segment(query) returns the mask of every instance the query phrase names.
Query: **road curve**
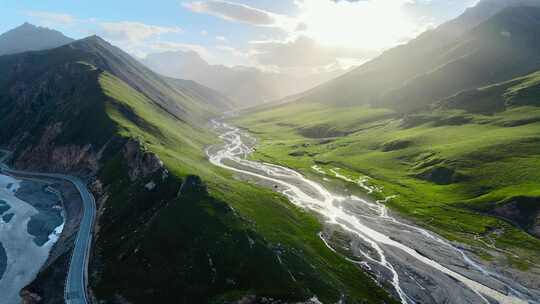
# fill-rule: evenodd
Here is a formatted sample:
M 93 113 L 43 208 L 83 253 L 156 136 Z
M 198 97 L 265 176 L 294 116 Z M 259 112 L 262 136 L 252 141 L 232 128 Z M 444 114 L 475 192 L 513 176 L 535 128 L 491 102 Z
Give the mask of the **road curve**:
M 4 172 L 24 177 L 36 177 L 58 179 L 67 181 L 73 184 L 81 195 L 83 206 L 83 216 L 80 224 L 71 258 L 64 291 L 65 304 L 89 304 L 87 288 L 87 280 L 88 264 L 92 239 L 92 231 L 96 213 L 96 207 L 95 200 L 83 181 L 76 177 L 62 174 L 44 173 L 16 170 L 11 169 L 2 162 L 9 157 L 10 152 L 5 150 L 0 150 L 6 154 L 0 159 L 0 172 Z

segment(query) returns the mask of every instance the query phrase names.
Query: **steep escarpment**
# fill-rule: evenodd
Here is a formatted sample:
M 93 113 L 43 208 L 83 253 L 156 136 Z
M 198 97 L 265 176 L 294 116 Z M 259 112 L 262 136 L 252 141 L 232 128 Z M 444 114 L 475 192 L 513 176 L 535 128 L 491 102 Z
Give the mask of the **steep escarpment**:
M 41 67 L 35 65 L 35 61 L 50 61 L 49 56 L 45 53 L 27 54 L 0 57 L 0 67 L 6 72 L 0 81 L 1 90 L 0 99 L 2 104 L 1 137 L 1 144 L 15 151 L 15 163 L 22 168 L 44 169 L 39 166 L 56 166 L 50 169 L 65 171 L 83 170 L 91 172 L 97 169 L 97 152 L 110 138 L 114 131 L 114 126 L 104 115 L 104 95 L 100 93 L 98 81 L 99 71 L 93 67 L 79 62 L 54 63 Z

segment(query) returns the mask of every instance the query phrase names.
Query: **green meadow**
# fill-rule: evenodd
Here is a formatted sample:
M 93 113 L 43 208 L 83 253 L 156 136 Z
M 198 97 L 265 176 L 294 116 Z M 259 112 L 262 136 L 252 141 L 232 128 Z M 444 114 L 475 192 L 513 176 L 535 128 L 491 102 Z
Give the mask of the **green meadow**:
M 206 159 L 204 148 L 219 141 L 207 127 L 191 127 L 152 105 L 151 101 L 111 74 L 103 73 L 98 80 L 108 98 L 106 103 L 107 115 L 115 124 L 119 136 L 138 139 L 146 149 L 158 154 L 169 172 L 168 177 L 154 176 L 134 184 L 127 176 L 127 165 L 120 152 L 113 156 L 99 174 L 103 182 L 110 185 L 106 212 L 101 216 L 98 264 L 105 269 L 94 287 L 100 298 L 111 299 L 119 289 L 124 296 L 142 301 L 177 302 L 179 294 L 183 301 L 219 303 L 252 294 L 291 301 L 305 300 L 315 295 L 324 302 L 337 302 L 343 295 L 352 303 L 392 303 L 390 296 L 359 268 L 327 248 L 317 234 L 324 229 L 314 216 L 294 206 L 283 197 L 272 192 L 236 179 L 228 172 L 213 166 Z M 162 180 L 153 191 L 146 191 L 143 185 L 151 180 Z M 182 182 L 188 185 L 178 194 Z M 119 220 L 124 224 L 115 225 Z
M 540 208 L 540 114 L 540 109 L 532 106 L 510 107 L 492 114 L 479 114 L 446 107 L 399 116 L 388 109 L 373 108 L 365 106 L 339 107 L 315 103 L 299 102 L 247 113 L 234 119 L 233 123 L 248 130 L 259 139 L 253 158 L 294 168 L 313 178 L 323 179 L 323 175 L 314 171 L 311 166 L 318 165 L 327 173 L 326 177 L 333 177 L 330 169 L 339 168 L 341 174 L 353 179 L 368 177 L 368 183 L 383 190 L 373 194 L 373 199 L 383 199 L 389 196 L 397 196 L 387 202 L 388 206 L 403 216 L 450 239 L 472 245 L 477 254 L 486 259 L 501 255 L 512 265 L 520 269 L 528 269 L 540 256 L 540 240 L 526 231 L 534 226 L 534 219 L 527 219 L 527 210 L 533 212 Z M 494 213 L 494 209 L 514 200 L 522 216 L 513 218 Z M 349 188 L 359 191 L 360 187 L 350 184 Z M 334 177 L 333 183 L 344 183 Z M 513 87 L 507 92 L 516 92 Z

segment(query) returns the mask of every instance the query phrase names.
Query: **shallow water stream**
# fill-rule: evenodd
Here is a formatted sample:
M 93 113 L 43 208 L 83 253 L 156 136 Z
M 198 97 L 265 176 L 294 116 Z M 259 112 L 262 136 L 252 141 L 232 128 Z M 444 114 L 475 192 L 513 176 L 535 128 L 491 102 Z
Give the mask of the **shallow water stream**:
M 513 279 L 507 278 L 484 266 L 455 245 L 430 232 L 400 220 L 393 216 L 382 203 L 370 201 L 347 194 L 332 193 L 320 183 L 306 178 L 294 170 L 277 165 L 248 160 L 247 156 L 252 152 L 253 139 L 246 133 L 232 126 L 213 120 L 213 127 L 221 134 L 224 144 L 208 148 L 207 153 L 210 161 L 215 165 L 235 172 L 239 175 L 268 185 L 288 197 L 291 202 L 298 206 L 320 214 L 325 220 L 326 224 L 334 226 L 350 235 L 353 240 L 350 246 L 356 257 L 351 262 L 374 274 L 378 280 L 390 283 L 393 288 L 392 293 L 403 303 L 539 303 L 540 291 L 528 289 Z M 331 244 L 321 232 L 320 236 L 330 249 L 334 250 Z M 332 170 L 333 177 L 347 179 L 336 170 Z M 368 192 L 373 190 L 358 180 L 359 186 L 365 187 Z M 320 173 L 325 173 L 321 168 L 313 167 Z

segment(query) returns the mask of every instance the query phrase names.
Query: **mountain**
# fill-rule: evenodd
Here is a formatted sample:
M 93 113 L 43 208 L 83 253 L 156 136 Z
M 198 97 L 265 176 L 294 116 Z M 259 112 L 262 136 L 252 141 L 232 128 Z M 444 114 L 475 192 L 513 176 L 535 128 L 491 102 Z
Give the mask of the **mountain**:
M 1 35 L 0 36 L 0 55 L 11 54 L 29 51 L 42 50 L 58 47 L 69 43 L 74 40 L 65 36 L 61 33 L 57 31 L 42 27 L 38 27 L 28 23 L 24 23 L 24 24 L 9 31 Z
M 502 112 L 515 107 L 524 106 L 531 106 L 536 107 L 540 106 L 540 72 L 536 72 L 525 76 L 499 83 L 494 84 L 484 87 L 463 91 L 455 95 L 445 98 L 439 102 L 438 107 L 444 109 L 457 109 L 478 114 L 492 114 Z
M 196 100 L 205 100 L 207 104 L 221 111 L 231 110 L 235 107 L 235 103 L 227 97 L 217 91 L 199 84 L 199 83 L 189 80 L 170 78 L 165 78 L 165 79 L 169 85 Z
M 339 70 L 300 77 L 284 74 L 265 72 L 255 68 L 245 67 L 229 67 L 221 65 L 210 65 L 195 52 L 191 51 L 186 52 L 176 51 L 150 54 L 142 61 L 150 68 L 159 73 L 170 77 L 193 80 L 218 91 L 234 101 L 238 107 L 250 106 L 269 101 L 275 100 L 307 90 L 323 82 L 341 75 L 344 71 Z
M 43 171 L 67 172 L 85 179 L 96 198 L 98 210 L 88 278 L 95 302 L 118 303 L 231 303 L 261 298 L 284 302 L 304 302 L 316 295 L 323 302 L 336 302 L 343 299 L 353 302 L 392 303 L 392 297 L 359 268 L 328 248 L 318 235 L 322 228 L 315 217 L 296 208 L 284 198 L 255 185 L 243 183 L 207 161 L 206 149 L 220 140 L 208 126 L 209 119 L 218 116 L 228 109 L 229 101 L 214 91 L 191 81 L 166 78 L 155 73 L 118 48 L 95 35 L 54 49 L 0 56 L 0 145 L 13 151 L 14 167 Z M 25 288 L 24 293 L 41 298 L 43 303 L 63 303 L 65 275 L 78 217 L 75 213 L 64 230 L 59 246 L 55 246 L 45 266 L 32 284 Z M 76 212 L 74 205 L 68 205 L 71 214 Z
M 390 106 L 401 111 L 410 111 L 465 89 L 469 89 L 493 81 L 499 81 L 528 73 L 538 67 L 538 42 L 534 37 L 538 35 L 537 9 L 521 6 L 515 10 L 510 8 L 522 2 L 518 1 L 484 0 L 455 19 L 423 34 L 406 44 L 387 51 L 375 59 L 336 79 L 307 92 L 300 100 L 310 102 L 323 102 L 346 105 L 365 104 Z M 525 4 L 540 6 L 539 1 L 524 1 Z M 438 91 L 421 90 L 427 86 Z M 490 66 L 495 60 L 499 63 Z
M 149 70 L 127 54 L 98 37 L 93 36 L 50 51 L 27 53 L 0 57 L 0 67 L 4 72 L 0 81 L 2 89 L 1 99 L 3 104 L 2 135 L 2 144 L 25 150 L 18 158 L 33 160 L 35 156 L 33 151 L 39 152 L 37 157 L 45 157 L 41 152 L 48 152 L 50 157 L 54 157 L 55 151 L 43 151 L 41 146 L 33 147 L 39 134 L 50 132 L 46 137 L 68 137 L 63 139 L 69 143 L 73 137 L 94 147 L 93 152 L 97 153 L 104 143 L 109 140 L 114 125 L 105 110 L 109 110 L 105 101 L 111 98 L 110 94 L 116 94 L 113 98 L 125 102 L 115 104 L 114 108 L 124 114 L 135 115 L 135 106 L 148 107 L 146 114 L 164 115 L 181 122 L 188 128 L 206 123 L 208 118 L 223 111 L 201 99 L 194 99 L 195 95 L 173 87 L 164 79 Z M 149 128 L 152 123 L 139 117 L 135 123 L 143 128 Z M 41 162 L 36 162 L 34 166 L 48 164 Z M 17 139 L 12 135 L 21 135 Z M 116 96 L 119 92 L 126 94 Z M 127 98 L 136 96 L 136 99 Z
M 506 9 L 462 37 L 459 42 L 452 45 L 442 57 L 439 66 L 423 75 L 419 75 L 402 86 L 393 90 L 383 97 L 384 101 L 399 107 L 414 109 L 431 103 L 436 100 L 452 95 L 461 91 L 499 82 L 536 71 L 540 66 L 540 38 L 540 8 L 524 7 L 517 7 Z M 431 87 L 429 91 L 425 90 L 426 87 Z
M 377 190 L 370 194 L 375 199 L 381 200 L 392 210 L 441 235 L 464 244 L 480 257 L 513 273 L 519 282 L 529 282 L 528 275 L 539 270 L 534 260 L 540 259 L 540 193 L 536 185 L 540 179 L 540 56 L 540 7 L 514 6 L 515 1 L 482 1 L 463 15 L 407 44 L 388 51 L 372 61 L 341 77 L 308 92 L 289 102 L 269 104 L 245 110 L 240 116 L 231 119 L 233 123 L 257 136 L 258 144 L 253 158 L 263 162 L 275 163 L 298 170 L 307 176 L 314 176 L 327 182 L 341 183 L 345 179 L 354 181 L 348 189 L 362 191 L 355 184 L 368 185 Z M 503 8 L 496 12 L 491 5 L 498 5 Z

